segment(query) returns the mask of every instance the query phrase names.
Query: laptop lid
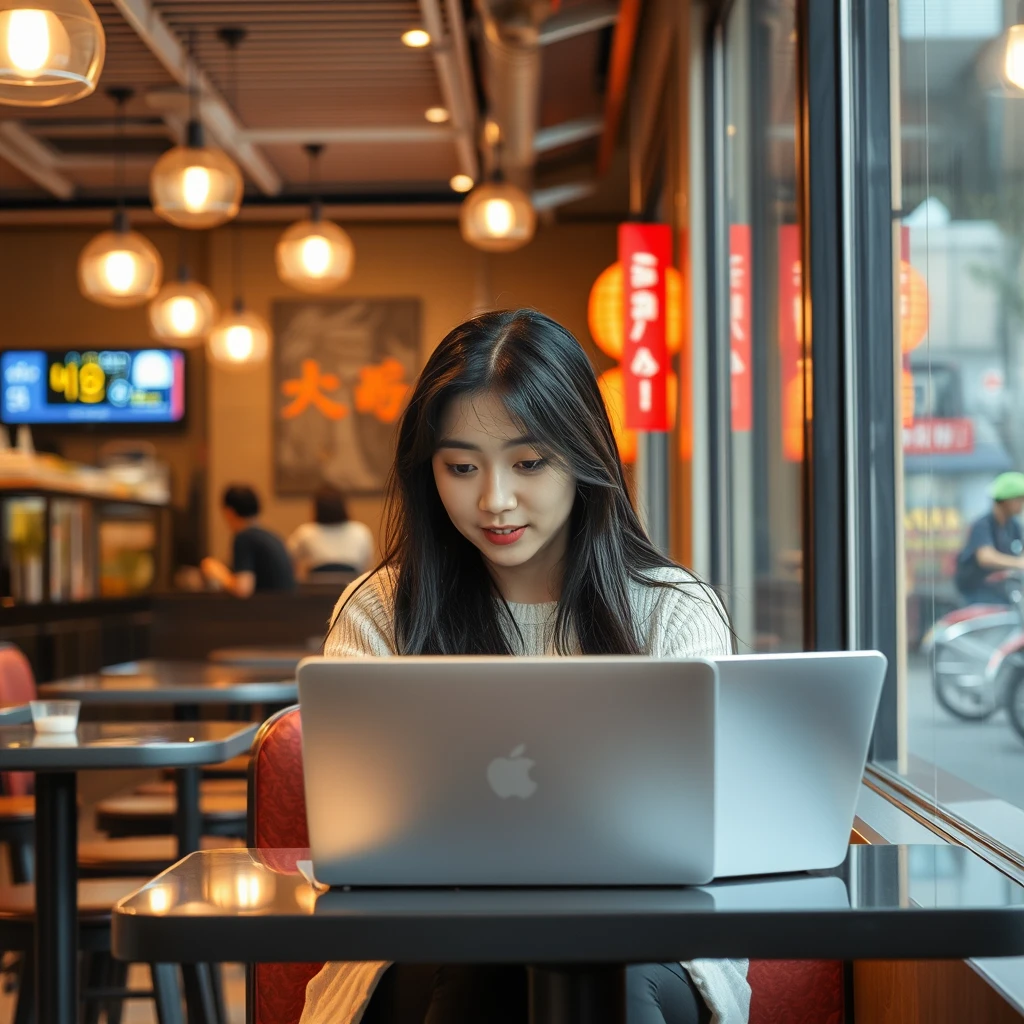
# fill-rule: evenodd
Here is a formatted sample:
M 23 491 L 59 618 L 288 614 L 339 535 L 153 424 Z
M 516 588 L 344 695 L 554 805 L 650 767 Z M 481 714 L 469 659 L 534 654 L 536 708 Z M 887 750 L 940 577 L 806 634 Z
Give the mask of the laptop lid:
M 718 750 L 716 773 L 716 834 L 715 877 L 825 869 L 837 866 L 846 856 L 860 786 L 886 670 L 886 658 L 877 651 L 736 656 L 714 659 L 719 671 Z
M 305 658 L 298 670 L 308 824 L 316 878 L 331 885 L 397 886 L 464 885 L 669 885 L 707 882 L 713 871 L 716 672 L 711 662 L 617 657 L 562 658 L 404 657 L 373 659 Z

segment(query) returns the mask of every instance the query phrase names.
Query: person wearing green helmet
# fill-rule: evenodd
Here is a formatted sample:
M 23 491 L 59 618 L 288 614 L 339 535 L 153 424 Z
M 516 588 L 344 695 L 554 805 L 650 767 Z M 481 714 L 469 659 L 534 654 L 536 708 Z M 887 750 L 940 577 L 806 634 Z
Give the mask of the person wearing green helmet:
M 986 581 L 990 575 L 1001 570 L 1010 570 L 1024 573 L 1024 531 L 1017 517 L 1024 509 L 1024 472 L 1005 472 L 997 477 L 989 490 L 993 503 L 991 510 L 972 524 L 966 544 L 958 556 L 955 580 L 957 588 L 969 604 L 1007 604 L 1006 594 L 1000 586 Z

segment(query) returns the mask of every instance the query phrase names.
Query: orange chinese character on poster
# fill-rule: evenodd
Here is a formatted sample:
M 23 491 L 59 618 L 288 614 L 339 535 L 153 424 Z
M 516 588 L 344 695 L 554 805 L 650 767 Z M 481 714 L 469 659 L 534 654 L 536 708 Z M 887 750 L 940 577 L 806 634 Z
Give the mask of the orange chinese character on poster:
M 336 391 L 340 385 L 338 376 L 331 373 L 322 373 L 318 362 L 313 359 L 304 359 L 301 364 L 301 378 L 284 380 L 281 386 L 282 393 L 289 396 L 294 396 L 292 401 L 281 410 L 281 417 L 286 420 L 296 417 L 309 407 L 316 407 L 327 419 L 340 420 L 349 414 L 348 406 L 330 399 L 324 392 Z
M 395 421 L 400 413 L 405 397 L 409 390 L 409 384 L 404 380 L 405 370 L 402 364 L 395 358 L 389 357 L 379 364 L 362 368 L 359 372 L 359 383 L 355 390 L 355 402 L 357 411 L 374 415 L 381 422 L 390 423 Z

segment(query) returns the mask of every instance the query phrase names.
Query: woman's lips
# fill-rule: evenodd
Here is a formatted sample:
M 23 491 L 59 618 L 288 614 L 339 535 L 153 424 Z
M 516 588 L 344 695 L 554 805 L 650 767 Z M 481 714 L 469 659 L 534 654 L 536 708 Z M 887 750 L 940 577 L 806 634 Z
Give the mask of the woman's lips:
M 525 532 L 526 526 L 511 528 L 499 528 L 503 531 L 509 530 L 509 532 L 499 532 L 494 528 L 482 528 L 487 539 L 493 544 L 503 546 L 512 544 L 519 540 Z

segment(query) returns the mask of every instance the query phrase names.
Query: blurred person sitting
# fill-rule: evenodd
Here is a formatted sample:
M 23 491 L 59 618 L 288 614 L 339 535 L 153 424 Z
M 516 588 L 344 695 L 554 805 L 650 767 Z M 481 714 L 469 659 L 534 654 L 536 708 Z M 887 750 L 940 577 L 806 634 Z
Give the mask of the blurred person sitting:
M 1024 472 L 1006 472 L 997 477 L 991 486 L 990 493 L 993 503 L 991 510 L 972 524 L 966 543 L 958 556 L 955 579 L 956 586 L 968 604 L 1008 604 L 1006 593 L 999 584 L 988 580 L 989 575 L 1001 571 L 1024 572 L 1024 532 L 1018 518 L 1024 508 Z
M 350 519 L 342 491 L 325 483 L 314 494 L 314 521 L 300 525 L 287 539 L 287 548 L 292 558 L 298 579 L 307 579 L 311 573 L 349 573 L 360 574 L 369 569 L 374 550 L 373 534 L 365 524 Z
M 258 591 L 281 591 L 294 589 L 295 580 L 292 564 L 284 544 L 279 536 L 256 523 L 260 510 L 260 501 L 254 490 L 246 485 L 231 485 L 225 490 L 222 501 L 222 513 L 233 535 L 233 568 L 229 569 L 222 561 L 211 557 L 204 558 L 199 567 L 207 581 L 237 597 L 246 598 Z

